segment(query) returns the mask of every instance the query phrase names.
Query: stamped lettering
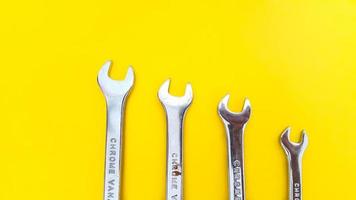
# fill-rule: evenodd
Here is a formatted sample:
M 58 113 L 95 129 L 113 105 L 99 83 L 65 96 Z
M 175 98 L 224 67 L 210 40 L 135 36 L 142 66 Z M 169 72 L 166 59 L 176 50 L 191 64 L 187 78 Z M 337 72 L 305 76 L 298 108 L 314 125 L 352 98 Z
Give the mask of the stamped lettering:
M 115 138 L 110 138 L 108 141 L 108 145 L 107 154 L 108 156 L 106 161 L 107 175 L 117 175 L 118 171 L 118 164 L 117 166 L 118 158 L 118 148 L 117 139 Z M 106 181 L 105 187 L 106 193 L 105 191 L 106 200 L 113 200 L 116 198 L 115 189 L 119 183 L 117 181 L 115 178 L 110 178 L 108 177 Z
M 234 184 L 234 200 L 242 200 L 243 191 L 242 184 L 243 184 L 242 182 L 241 165 L 240 161 L 237 160 L 233 162 L 233 166 Z
M 301 198 L 301 188 L 300 183 L 294 183 L 293 187 L 293 191 L 294 199 L 292 200 L 300 200 Z

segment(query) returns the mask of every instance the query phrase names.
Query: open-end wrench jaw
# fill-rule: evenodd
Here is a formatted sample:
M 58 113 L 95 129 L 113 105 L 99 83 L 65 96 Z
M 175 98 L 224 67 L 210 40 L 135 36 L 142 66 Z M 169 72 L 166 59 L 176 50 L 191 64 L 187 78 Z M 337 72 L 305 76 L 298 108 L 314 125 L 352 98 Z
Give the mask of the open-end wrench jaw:
M 99 72 L 98 77 L 97 79 L 100 87 L 106 97 L 122 96 L 126 96 L 127 94 L 130 90 L 131 89 L 134 82 L 134 74 L 133 69 L 131 66 L 129 67 L 124 80 L 114 80 L 109 77 L 109 73 L 112 63 L 111 61 L 107 61 L 102 67 Z
M 251 112 L 251 108 L 250 101 L 247 99 L 245 99 L 244 105 L 242 111 L 238 113 L 230 111 L 228 107 L 228 103 L 230 95 L 228 94 L 221 100 L 219 104 L 218 109 L 219 114 L 223 120 L 230 123 L 234 125 L 241 125 L 246 124 L 250 117 Z
M 187 107 L 191 104 L 193 96 L 192 87 L 190 83 L 187 84 L 186 87 L 184 96 L 179 97 L 170 95 L 169 92 L 170 81 L 169 79 L 165 81 L 161 86 L 158 93 L 158 96 L 162 104 L 166 106 L 177 107 Z
M 290 135 L 291 129 L 289 126 L 282 134 L 281 137 L 281 143 L 283 148 L 288 156 L 295 155 L 302 155 L 304 152 L 308 144 L 308 139 L 307 134 L 305 130 L 303 130 L 301 135 L 301 139 L 300 143 L 296 143 L 291 141 L 290 139 Z

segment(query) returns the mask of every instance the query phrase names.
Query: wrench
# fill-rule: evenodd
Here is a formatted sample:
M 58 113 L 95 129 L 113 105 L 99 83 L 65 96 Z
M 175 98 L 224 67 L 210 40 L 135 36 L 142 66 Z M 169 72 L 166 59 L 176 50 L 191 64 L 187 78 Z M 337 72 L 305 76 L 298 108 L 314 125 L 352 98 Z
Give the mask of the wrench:
M 227 135 L 228 151 L 228 162 L 229 184 L 229 200 L 245 200 L 245 188 L 244 165 L 244 150 L 243 146 L 244 142 L 244 129 L 246 124 L 250 117 L 251 109 L 250 103 L 248 99 L 245 99 L 244 106 L 242 112 L 238 113 L 234 113 L 229 110 L 227 106 L 229 99 L 229 95 L 226 95 L 220 102 L 218 107 L 218 111 L 221 118 L 225 126 L 226 131 Z
M 289 200 L 302 200 L 302 157 L 305 150 L 308 144 L 308 138 L 306 133 L 304 130 L 302 131 L 301 142 L 299 143 L 295 143 L 290 141 L 290 137 L 289 137 L 291 128 L 290 130 L 289 126 L 282 134 L 281 137 L 281 144 L 287 155 L 289 168 Z
M 190 105 L 193 97 L 192 88 L 190 84 L 186 84 L 185 95 L 181 97 L 170 96 L 169 91 L 170 80 L 166 80 L 161 86 L 158 93 L 158 97 L 164 108 L 166 113 L 167 127 L 167 154 L 166 195 L 166 200 L 183 200 L 183 157 L 182 153 L 183 131 L 183 125 L 185 114 L 187 109 Z
M 125 101 L 134 82 L 134 76 L 133 69 L 129 66 L 125 79 L 120 81 L 111 79 L 108 74 L 111 65 L 111 61 L 107 61 L 103 66 L 99 72 L 98 77 L 98 82 L 101 89 L 106 99 L 107 111 L 106 155 L 105 164 L 105 171 L 104 194 L 104 200 L 120 200 L 120 187 L 121 165 L 122 143 L 123 116 L 125 107 Z

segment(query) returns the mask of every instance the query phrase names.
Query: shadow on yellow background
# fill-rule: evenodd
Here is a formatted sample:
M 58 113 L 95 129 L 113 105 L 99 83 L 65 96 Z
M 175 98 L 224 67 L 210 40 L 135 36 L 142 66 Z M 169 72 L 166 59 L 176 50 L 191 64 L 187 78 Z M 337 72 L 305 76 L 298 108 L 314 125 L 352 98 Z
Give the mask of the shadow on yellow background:
M 102 199 L 103 184 L 105 130 L 105 102 L 96 81 L 97 72 L 106 59 L 111 59 L 115 62 L 112 73 L 113 78 L 122 78 L 130 63 L 134 66 L 136 77 L 135 86 L 128 100 L 125 123 L 123 181 L 123 200 L 156 200 L 165 198 L 165 123 L 164 112 L 157 98 L 157 91 L 161 83 L 169 77 L 172 79 L 171 92 L 177 95 L 183 94 L 185 83 L 191 82 L 194 90 L 194 101 L 187 114 L 184 138 L 185 173 L 184 192 L 185 200 L 218 200 L 227 199 L 227 164 L 225 132 L 217 113 L 217 103 L 227 93 L 231 94 L 230 108 L 239 111 L 246 96 L 252 101 L 252 116 L 246 130 L 245 149 L 247 200 L 287 200 L 287 164 L 285 155 L 279 143 L 279 135 L 286 126 L 291 125 L 293 129 L 292 139 L 297 140 L 300 132 L 303 128 L 307 130 L 310 142 L 304 157 L 303 174 L 304 200 L 323 200 L 327 199 L 350 200 L 356 199 L 354 190 L 356 175 L 356 104 L 356 61 L 355 57 L 356 39 L 356 2 L 352 0 L 250 1 L 231 0 L 215 1 L 166 1 L 162 0 L 146 1 L 116 1 L 112 0 L 96 1 L 59 1 L 35 0 L 31 1 L 5 1 L 0 7 L 0 47 L 1 85 L 0 200 L 95 200 Z

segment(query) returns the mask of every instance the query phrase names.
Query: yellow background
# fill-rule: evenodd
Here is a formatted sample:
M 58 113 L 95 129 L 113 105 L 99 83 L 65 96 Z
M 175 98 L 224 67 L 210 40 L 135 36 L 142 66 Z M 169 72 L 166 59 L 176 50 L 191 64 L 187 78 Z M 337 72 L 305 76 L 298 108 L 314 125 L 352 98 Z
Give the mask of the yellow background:
M 292 125 L 292 138 L 297 141 L 303 127 L 308 132 L 310 143 L 304 157 L 304 200 L 355 200 L 356 160 L 356 91 L 355 87 L 356 69 L 356 0 L 254 0 L 250 1 L 232 0 L 200 0 L 196 1 L 180 0 L 125 1 L 111 0 L 61 1 L 34 0 L 30 1 L 2 1 L 0 5 L 0 64 L 1 68 L 0 127 L 0 200 L 102 200 L 105 133 L 105 102 L 96 81 L 97 72 L 105 61 L 111 58 L 114 62 L 112 77 L 122 79 L 129 64 L 133 65 L 136 77 L 135 86 L 128 100 L 125 122 L 123 181 L 123 200 L 165 200 L 165 121 L 164 112 L 157 98 L 157 91 L 164 79 L 171 78 L 171 93 L 181 95 L 187 82 L 193 83 L 194 101 L 187 114 L 184 133 L 185 177 L 184 187 L 186 200 L 227 200 L 227 172 L 225 131 L 217 113 L 217 103 L 227 93 L 231 93 L 230 104 L 231 110 L 240 111 L 245 96 L 251 100 L 253 112 L 245 133 L 245 149 L 247 200 L 287 200 L 287 168 L 286 157 L 279 143 L 279 135 L 286 126 Z

